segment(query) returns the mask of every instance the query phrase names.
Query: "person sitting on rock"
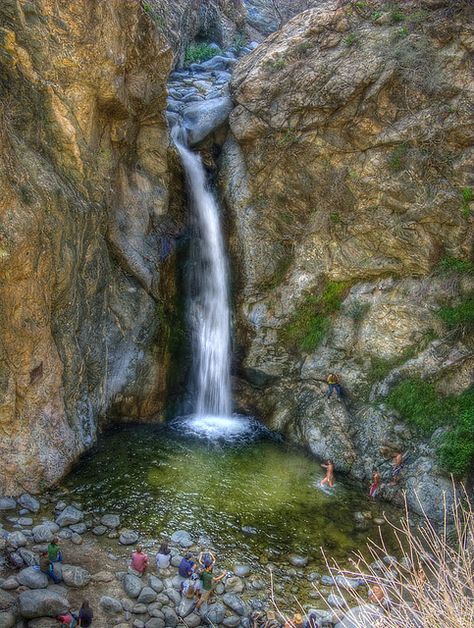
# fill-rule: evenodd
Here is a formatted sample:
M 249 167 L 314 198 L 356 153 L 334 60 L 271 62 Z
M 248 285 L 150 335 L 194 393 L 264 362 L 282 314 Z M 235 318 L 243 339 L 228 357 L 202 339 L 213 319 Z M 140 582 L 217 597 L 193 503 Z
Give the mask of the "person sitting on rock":
M 183 595 L 188 599 L 199 598 L 202 589 L 200 577 L 198 573 L 192 573 L 190 578 L 183 581 L 181 587 Z
M 50 562 L 47 551 L 41 552 L 39 562 L 40 571 L 46 575 L 56 584 L 60 583 L 60 578 L 55 574 L 53 564 Z
M 372 482 L 370 486 L 369 493 L 370 498 L 375 499 L 378 493 L 380 488 L 381 476 L 378 470 L 374 470 L 372 476 Z
M 382 587 L 378 584 L 374 584 L 370 590 L 369 589 L 368 598 L 369 602 L 381 605 L 384 609 L 389 610 L 391 605 L 388 597 Z
M 213 569 L 212 565 L 203 570 L 200 577 L 202 584 L 202 593 L 198 602 L 195 608 L 199 609 L 203 603 L 207 603 L 213 594 L 215 587 L 218 582 L 224 578 L 227 572 L 223 572 L 222 574 L 217 577 L 213 577 Z
M 169 569 L 171 560 L 171 555 L 170 550 L 167 542 L 162 542 L 156 556 L 156 562 L 158 570 L 165 569 Z
M 287 620 L 285 623 L 284 628 L 303 628 L 303 619 L 301 614 L 299 613 L 295 613 L 293 619 L 291 620 Z
M 195 568 L 195 563 L 196 562 L 192 561 L 193 554 L 188 552 L 182 559 L 178 568 L 179 575 L 184 578 L 189 578 L 192 574 Z
M 327 378 L 328 389 L 326 394 L 326 398 L 329 399 L 332 395 L 334 391 L 336 391 L 337 399 L 341 401 L 342 399 L 342 389 L 337 376 L 334 373 L 330 373 Z
M 130 565 L 132 569 L 138 573 L 138 574 L 143 575 L 148 565 L 149 561 L 148 555 L 142 551 L 141 546 L 137 546 L 135 551 L 132 552 L 131 561 Z
M 326 474 L 320 483 L 321 487 L 327 484 L 332 488 L 334 485 L 334 464 L 332 460 L 328 459 L 325 463 L 321 464 L 322 467 L 326 469 Z
M 216 559 L 215 555 L 212 552 L 208 551 L 206 552 L 202 552 L 199 556 L 198 561 L 200 564 L 204 569 L 210 566 L 214 566 Z
M 54 538 L 48 546 L 47 550 L 49 559 L 51 563 L 62 562 L 63 558 L 62 553 L 59 547 L 57 538 Z
M 93 612 L 91 608 L 87 599 L 85 599 L 82 604 L 78 614 L 77 623 L 77 627 L 88 628 L 92 625 L 93 617 Z

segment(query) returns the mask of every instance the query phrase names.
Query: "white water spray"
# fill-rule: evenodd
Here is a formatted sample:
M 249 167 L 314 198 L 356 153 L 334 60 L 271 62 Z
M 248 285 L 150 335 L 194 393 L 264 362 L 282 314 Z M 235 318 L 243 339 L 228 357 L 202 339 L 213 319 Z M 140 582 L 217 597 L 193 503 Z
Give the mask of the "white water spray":
M 187 189 L 196 231 L 191 242 L 191 270 L 189 303 L 193 342 L 193 368 L 196 385 L 196 414 L 198 418 L 211 417 L 229 417 L 231 412 L 230 373 L 230 318 L 228 288 L 227 266 L 217 201 L 207 186 L 205 171 L 200 157 L 188 149 L 184 132 L 177 124 L 173 129 L 173 139 L 181 157 L 186 176 Z

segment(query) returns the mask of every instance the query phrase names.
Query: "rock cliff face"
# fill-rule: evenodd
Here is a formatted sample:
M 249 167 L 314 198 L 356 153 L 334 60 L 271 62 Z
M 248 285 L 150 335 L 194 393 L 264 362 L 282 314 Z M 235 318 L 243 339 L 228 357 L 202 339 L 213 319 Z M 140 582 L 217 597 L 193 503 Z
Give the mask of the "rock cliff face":
M 3 491 L 33 490 L 60 477 L 79 453 L 94 442 L 99 421 L 108 415 L 147 418 L 157 413 L 163 405 L 167 357 L 160 301 L 170 293 L 169 271 L 163 275 L 159 256 L 161 236 L 170 224 L 169 199 L 172 181 L 167 127 L 162 113 L 166 105 L 166 80 L 173 61 L 171 46 L 138 2 L 119 0 L 91 4 L 83 0 L 59 3 L 46 0 L 33 3 L 7 0 L 0 8 L 1 40 L 0 178 L 3 193 L 0 203 L 0 290 L 1 294 L 0 343 L 0 486 Z
M 440 432 L 424 443 L 383 401 L 395 383 L 409 376 L 433 381 L 440 393 L 459 393 L 473 383 L 472 336 L 452 333 L 438 315 L 440 306 L 468 302 L 474 286 L 467 261 L 471 255 L 472 165 L 472 54 L 474 47 L 472 12 L 467 3 L 428 1 L 389 7 L 375 2 L 357 3 L 328 2 L 298 15 L 237 65 L 231 89 L 236 107 L 230 116 L 230 133 L 222 155 L 221 186 L 233 221 L 231 242 L 238 271 L 236 296 L 238 340 L 242 361 L 239 385 L 241 405 L 268 418 L 270 424 L 322 456 L 335 458 L 337 467 L 364 479 L 393 450 L 411 451 L 406 466 L 406 484 L 412 504 L 417 490 L 424 504 L 439 512 L 439 489 L 451 485 L 437 467 L 435 452 Z M 344 403 L 323 399 L 324 387 L 314 379 L 324 379 L 328 372 L 339 372 L 349 396 Z M 453 271 L 443 275 L 436 272 L 440 267 Z
M 174 343 L 176 280 L 172 241 L 184 225 L 180 167 L 171 146 L 165 117 L 168 72 L 181 61 L 189 41 L 205 39 L 228 46 L 243 26 L 245 14 L 241 0 L 148 0 L 113 0 L 101 3 L 6 0 L 0 8 L 0 135 L 0 176 L 2 183 L 0 235 L 0 416 L 1 444 L 0 491 L 34 490 L 59 478 L 78 454 L 94 442 L 99 424 L 110 418 L 148 419 L 161 411 L 165 402 L 170 358 L 168 347 Z

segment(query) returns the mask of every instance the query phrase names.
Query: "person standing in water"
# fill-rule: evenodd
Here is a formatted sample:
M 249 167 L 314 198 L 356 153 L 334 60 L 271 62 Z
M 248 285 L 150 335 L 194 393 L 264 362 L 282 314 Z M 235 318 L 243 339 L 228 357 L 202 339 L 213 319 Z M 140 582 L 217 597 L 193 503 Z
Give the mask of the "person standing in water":
M 393 486 L 398 484 L 400 480 L 400 476 L 402 468 L 403 462 L 403 454 L 400 452 L 396 452 L 393 458 L 392 462 L 393 466 L 392 473 L 392 479 L 390 483 Z
M 323 487 L 326 483 L 331 489 L 334 485 L 334 466 L 333 461 L 329 459 L 324 463 L 320 465 L 326 469 L 326 474 L 322 481 L 321 480 L 320 486 Z
M 375 499 L 379 491 L 381 479 L 381 477 L 380 473 L 376 470 L 374 470 L 372 476 L 372 482 L 370 486 L 369 492 L 369 496 L 373 499 Z

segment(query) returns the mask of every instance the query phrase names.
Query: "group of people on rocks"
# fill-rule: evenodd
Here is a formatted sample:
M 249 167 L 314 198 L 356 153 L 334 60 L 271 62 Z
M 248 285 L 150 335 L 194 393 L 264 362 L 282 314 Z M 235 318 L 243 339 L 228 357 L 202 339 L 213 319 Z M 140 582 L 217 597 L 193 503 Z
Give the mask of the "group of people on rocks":
M 211 551 L 201 552 L 196 561 L 194 556 L 191 552 L 187 552 L 181 560 L 178 569 L 178 573 L 183 579 L 181 586 L 181 592 L 186 598 L 195 600 L 197 610 L 205 603 L 209 601 L 217 584 L 226 576 L 227 572 L 223 572 L 215 577 L 213 572 L 216 559 L 215 555 Z M 132 554 L 130 567 L 140 575 L 144 574 L 149 564 L 149 559 L 147 555 L 139 545 Z M 171 552 L 167 543 L 163 542 L 160 546 L 155 558 L 158 571 L 164 570 L 169 568 L 171 563 Z
M 61 578 L 55 570 L 55 564 L 62 564 L 63 556 L 58 543 L 58 540 L 55 536 L 47 546 L 47 550 L 40 553 L 39 560 L 39 571 L 47 576 L 55 584 L 61 583 Z M 77 612 L 65 613 L 56 617 L 63 627 L 74 628 L 80 627 L 87 628 L 92 626 L 93 616 L 93 612 L 90 606 L 89 601 L 85 599 Z
M 325 381 L 328 387 L 325 395 L 326 399 L 330 399 L 335 391 L 338 400 L 342 402 L 343 394 L 343 390 L 338 377 L 335 373 L 330 373 L 325 380 L 317 380 L 320 381 Z M 403 453 L 397 451 L 394 455 L 392 461 L 393 468 L 392 469 L 390 485 L 395 486 L 399 483 L 404 459 Z M 321 487 L 327 486 L 332 488 L 335 482 L 334 475 L 334 463 L 330 458 L 320 466 L 326 469 L 326 473 L 320 484 Z M 373 469 L 372 478 L 369 489 L 369 497 L 375 499 L 380 491 L 382 483 L 382 477 L 378 469 Z

